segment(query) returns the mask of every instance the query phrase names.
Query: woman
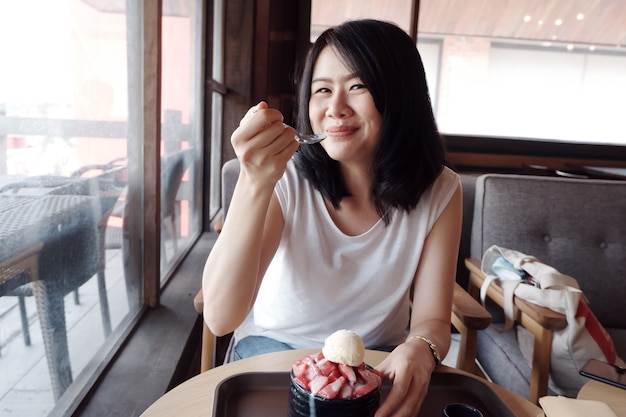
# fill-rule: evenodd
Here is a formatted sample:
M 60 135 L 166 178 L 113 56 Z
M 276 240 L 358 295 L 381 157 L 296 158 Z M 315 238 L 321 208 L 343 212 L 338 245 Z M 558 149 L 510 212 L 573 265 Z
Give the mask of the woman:
M 299 83 L 297 127 L 301 131 L 327 134 L 327 139 L 318 144 L 297 146 L 292 128 L 283 125 L 283 116 L 263 102 L 249 110 L 230 139 L 242 167 L 223 229 L 206 263 L 203 285 L 205 300 L 204 317 L 210 329 L 219 336 L 234 330 L 234 359 L 275 350 L 322 346 L 325 337 L 339 329 L 351 329 L 362 337 L 367 348 L 393 350 L 377 368 L 384 377 L 394 380 L 392 390 L 377 412 L 376 417 L 415 415 L 426 393 L 430 376 L 438 361 L 449 350 L 452 295 L 461 226 L 462 195 L 458 176 L 443 165 L 445 152 L 434 121 L 421 60 L 412 39 L 395 25 L 372 20 L 349 22 L 324 32 L 311 47 Z

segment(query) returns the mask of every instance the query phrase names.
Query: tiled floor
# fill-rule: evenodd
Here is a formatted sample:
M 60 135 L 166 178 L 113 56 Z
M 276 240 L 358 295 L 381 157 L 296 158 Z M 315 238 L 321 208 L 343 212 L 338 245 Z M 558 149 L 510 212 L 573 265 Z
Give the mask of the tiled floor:
M 21 323 L 16 297 L 0 297 L 0 415 L 4 417 L 36 417 L 49 415 L 55 404 L 50 383 L 50 379 L 34 297 L 25 297 L 30 322 L 31 346 L 25 346 L 21 330 Z M 72 373 L 75 381 L 79 378 L 81 372 L 97 354 L 104 341 L 104 337 L 95 276 L 79 289 L 80 304 L 75 305 L 73 293 L 65 297 L 65 308 Z M 119 250 L 107 251 L 107 269 L 105 273 L 112 326 L 118 325 L 128 312 L 128 306 Z

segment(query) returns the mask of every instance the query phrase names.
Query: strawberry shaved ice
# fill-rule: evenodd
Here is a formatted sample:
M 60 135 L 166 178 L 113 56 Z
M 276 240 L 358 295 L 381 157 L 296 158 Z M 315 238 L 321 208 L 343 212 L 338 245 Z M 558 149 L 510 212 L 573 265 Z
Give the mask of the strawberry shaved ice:
M 374 369 L 367 367 L 363 361 L 365 348 L 359 336 L 346 330 L 341 330 L 328 337 L 325 342 L 324 349 L 318 353 L 306 356 L 295 363 L 292 369 L 294 381 L 303 388 L 313 394 L 326 399 L 351 399 L 363 396 L 379 388 L 382 382 L 382 378 Z

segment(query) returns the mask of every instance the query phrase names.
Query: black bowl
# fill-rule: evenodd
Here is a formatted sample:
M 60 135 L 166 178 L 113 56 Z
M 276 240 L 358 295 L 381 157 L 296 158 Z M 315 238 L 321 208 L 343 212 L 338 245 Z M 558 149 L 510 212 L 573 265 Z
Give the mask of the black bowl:
M 312 416 L 319 417 L 373 417 L 375 412 L 379 405 L 380 401 L 380 387 L 365 395 L 351 399 L 327 399 L 313 394 L 304 388 L 294 380 L 294 376 L 292 371 L 291 376 L 288 404 L 288 417 L 308 417 Z

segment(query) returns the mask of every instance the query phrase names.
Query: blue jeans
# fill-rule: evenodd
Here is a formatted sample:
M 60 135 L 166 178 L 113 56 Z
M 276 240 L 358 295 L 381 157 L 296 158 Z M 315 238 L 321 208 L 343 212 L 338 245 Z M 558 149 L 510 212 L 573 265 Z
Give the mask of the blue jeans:
M 294 348 L 289 345 L 267 337 L 261 336 L 247 336 L 241 340 L 234 346 L 233 353 L 233 360 L 243 359 L 249 357 L 267 353 L 287 350 L 291 350 Z

